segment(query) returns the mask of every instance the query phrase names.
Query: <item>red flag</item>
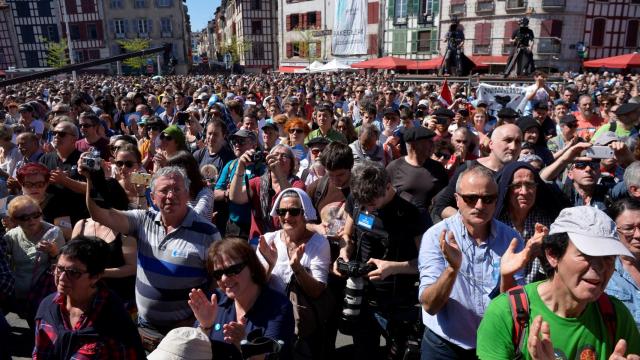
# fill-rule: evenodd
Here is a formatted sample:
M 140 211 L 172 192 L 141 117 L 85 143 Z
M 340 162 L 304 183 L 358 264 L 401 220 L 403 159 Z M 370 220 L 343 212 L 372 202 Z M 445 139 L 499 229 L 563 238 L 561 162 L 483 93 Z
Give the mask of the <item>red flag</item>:
M 453 102 L 452 95 L 449 88 L 448 84 L 447 79 L 445 79 L 443 84 L 442 85 L 440 94 L 439 99 L 441 102 L 445 104 L 445 106 L 450 106 Z

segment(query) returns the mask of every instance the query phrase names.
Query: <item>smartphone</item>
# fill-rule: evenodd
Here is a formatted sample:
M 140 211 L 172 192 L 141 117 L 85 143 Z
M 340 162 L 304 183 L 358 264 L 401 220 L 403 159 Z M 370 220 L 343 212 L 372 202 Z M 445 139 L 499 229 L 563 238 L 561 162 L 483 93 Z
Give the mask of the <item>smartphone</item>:
M 592 146 L 592 147 L 582 152 L 581 156 L 586 157 L 588 157 L 596 159 L 609 159 L 614 157 L 614 153 L 612 149 L 610 147 L 606 146 Z

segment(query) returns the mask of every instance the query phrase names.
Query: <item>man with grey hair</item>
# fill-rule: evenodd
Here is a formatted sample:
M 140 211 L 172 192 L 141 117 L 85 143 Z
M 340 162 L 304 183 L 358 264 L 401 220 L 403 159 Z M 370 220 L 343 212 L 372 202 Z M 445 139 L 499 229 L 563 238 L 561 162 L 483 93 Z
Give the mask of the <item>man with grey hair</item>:
M 365 124 L 359 129 L 361 129 L 357 139 L 349 145 L 352 150 L 355 162 L 365 161 L 365 160 L 377 162 L 384 166 L 388 165 L 385 159 L 383 147 L 378 141 L 380 132 L 378 128 L 371 124 Z
M 86 192 L 86 203 L 93 220 L 110 228 L 115 232 L 134 236 L 138 242 L 137 271 L 135 292 L 138 311 L 138 323 L 143 340 L 148 340 L 156 345 L 160 338 L 172 329 L 181 326 L 192 326 L 194 322 L 193 314 L 187 302 L 189 293 L 192 288 L 204 288 L 208 286 L 208 280 L 206 268 L 206 255 L 208 247 L 215 241 L 220 240 L 220 235 L 216 227 L 208 220 L 196 214 L 194 210 L 188 206 L 190 181 L 184 169 L 174 166 L 162 167 L 151 179 L 151 197 L 154 205 L 159 209 L 121 211 L 112 208 L 108 209 L 100 208 L 91 197 L 90 190 Z M 88 190 L 92 185 L 88 175 Z
M 623 198 L 629 197 L 640 200 L 640 161 L 635 161 L 628 166 L 625 170 L 623 177 L 623 181 L 616 184 L 611 190 L 610 198 L 612 202 L 614 202 Z
M 463 171 L 458 178 L 455 187 L 455 197 L 458 210 L 456 214 L 431 227 L 422 237 L 418 261 L 420 278 L 419 299 L 423 309 L 422 316 L 426 328 L 422 342 L 422 359 L 460 359 L 475 358 L 476 330 L 491 298 L 523 281 L 522 269 L 529 260 L 531 248 L 542 240 L 542 234 L 537 233 L 527 244 L 526 248 L 518 232 L 494 218 L 498 189 L 493 173 L 488 167 L 476 165 Z

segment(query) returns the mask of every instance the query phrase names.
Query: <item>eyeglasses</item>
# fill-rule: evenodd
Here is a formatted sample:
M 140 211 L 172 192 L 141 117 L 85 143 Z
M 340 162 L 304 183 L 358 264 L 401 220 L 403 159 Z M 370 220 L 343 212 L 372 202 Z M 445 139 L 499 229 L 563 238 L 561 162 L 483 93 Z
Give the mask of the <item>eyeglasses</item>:
M 438 158 L 443 158 L 447 160 L 451 158 L 451 154 L 448 153 L 436 152 L 435 155 Z
M 121 168 L 124 166 L 128 167 L 126 168 L 131 168 L 133 167 L 135 163 L 132 161 L 129 160 L 125 161 L 115 161 L 115 163 L 116 167 Z
M 355 93 L 362 93 L 365 91 L 363 90 L 356 90 Z
M 619 232 L 623 235 L 627 236 L 631 236 L 634 235 L 635 231 L 639 229 L 640 229 L 640 225 L 631 225 L 627 227 L 619 227 L 617 228 Z
M 222 276 L 224 275 L 228 277 L 238 275 L 245 268 L 246 264 L 245 262 L 242 262 L 237 264 L 229 266 L 229 267 L 212 271 L 212 277 L 217 280 L 221 280 Z
M 67 136 L 67 135 L 71 135 L 70 133 L 63 131 L 57 131 L 53 130 L 55 131 L 51 131 L 51 133 L 54 137 L 58 137 L 63 138 Z
M 497 200 L 497 194 L 488 195 L 466 194 L 462 194 L 458 193 L 458 194 L 463 200 L 467 205 L 476 205 L 479 199 L 480 200 L 481 200 L 483 204 L 487 205 L 492 204 Z
M 289 159 L 289 155 L 285 153 L 275 153 L 270 156 L 272 156 L 280 160 L 285 159 Z
M 164 196 L 168 196 L 170 194 L 168 193 L 173 193 L 175 195 L 180 193 L 184 191 L 184 189 L 180 188 L 166 188 L 168 189 L 164 189 L 156 190 L 153 192 Z
M 589 167 L 593 170 L 594 169 L 598 169 L 599 167 L 599 162 L 595 161 L 578 161 L 574 163 L 574 167 L 578 169 L 583 170 Z
M 522 182 L 518 183 L 513 183 L 508 186 L 512 190 L 520 190 L 518 189 L 531 190 L 537 188 L 537 183 L 535 182 Z
M 74 269 L 68 268 L 68 269 L 61 266 L 56 265 L 52 265 L 51 271 L 54 275 L 58 279 L 64 272 L 70 280 L 77 280 L 83 275 L 89 272 L 85 271 L 82 271 Z
M 32 182 L 25 181 L 22 185 L 23 187 L 28 188 L 40 188 L 45 186 L 46 185 L 46 181 Z
M 231 141 L 232 146 L 240 146 L 245 145 L 248 141 L 248 139 L 244 138 L 236 138 L 232 140 Z
M 161 133 L 159 137 L 160 139 L 161 140 L 170 141 L 174 139 L 171 135 L 168 135 L 164 133 Z
M 85 123 L 81 123 L 80 122 L 79 127 L 83 129 L 86 128 L 94 127 L 96 125 L 92 124 Z
M 42 212 L 38 211 L 38 212 L 27 214 L 13 216 L 13 220 L 14 219 L 20 222 L 25 222 L 33 219 L 37 219 L 41 217 L 42 216 Z
M 303 209 L 301 208 L 279 208 L 277 209 L 276 210 L 276 214 L 279 216 L 286 216 L 287 212 L 288 213 L 292 216 L 296 216 L 300 215 L 303 211 Z
M 293 129 L 289 129 L 289 133 L 292 134 L 303 134 L 304 132 L 304 130 L 302 129 L 297 128 Z

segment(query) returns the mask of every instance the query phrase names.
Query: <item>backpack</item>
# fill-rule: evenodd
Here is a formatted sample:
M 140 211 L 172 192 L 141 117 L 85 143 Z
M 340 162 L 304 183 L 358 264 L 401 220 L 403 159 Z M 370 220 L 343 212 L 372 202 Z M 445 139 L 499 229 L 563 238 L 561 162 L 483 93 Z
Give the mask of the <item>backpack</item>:
M 513 321 L 514 332 L 513 333 L 513 343 L 515 350 L 515 355 L 514 359 L 523 359 L 522 349 L 525 342 L 524 333 L 529 324 L 530 310 L 528 298 L 523 286 L 517 286 L 510 289 L 507 293 Z M 616 322 L 616 315 L 614 309 L 613 304 L 606 293 L 602 293 L 596 302 L 600 313 L 602 316 L 606 326 L 609 339 L 612 346 L 615 346 L 615 338 L 617 325 Z

